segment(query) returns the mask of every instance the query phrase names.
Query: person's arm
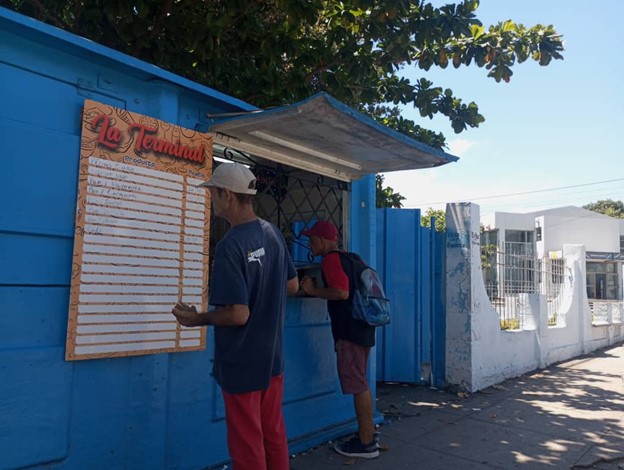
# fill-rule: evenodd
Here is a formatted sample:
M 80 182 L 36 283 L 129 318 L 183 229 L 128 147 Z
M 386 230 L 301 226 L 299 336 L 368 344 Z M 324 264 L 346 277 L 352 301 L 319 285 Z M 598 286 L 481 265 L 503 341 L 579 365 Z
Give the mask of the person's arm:
M 203 313 L 198 313 L 196 307 L 180 302 L 172 309 L 172 313 L 182 326 L 193 327 L 209 325 L 222 326 L 242 326 L 247 323 L 250 313 L 247 305 L 237 304 L 218 307 L 214 310 Z
M 287 276 L 287 283 L 286 287 L 287 295 L 293 295 L 297 293 L 299 289 L 299 281 L 298 274 L 295 267 L 291 257 L 285 240 L 283 236 L 281 238 L 286 259 L 285 260 L 286 264 Z
M 333 301 L 338 300 L 348 300 L 350 290 L 349 279 L 342 266 L 340 255 L 335 251 L 324 256 L 321 265 L 321 270 L 326 283 L 326 287 L 317 287 L 312 278 L 305 276 L 302 281 L 301 286 L 304 291 L 307 295 Z
M 297 276 L 293 278 L 288 280 L 287 283 L 286 288 L 288 296 L 289 295 L 293 295 L 298 292 L 299 288 L 299 280 Z
M 316 297 L 328 300 L 347 300 L 349 296 L 349 291 L 336 288 L 326 287 L 316 287 L 313 280 L 309 276 L 305 276 L 301 282 L 301 287 L 304 292 L 309 296 Z

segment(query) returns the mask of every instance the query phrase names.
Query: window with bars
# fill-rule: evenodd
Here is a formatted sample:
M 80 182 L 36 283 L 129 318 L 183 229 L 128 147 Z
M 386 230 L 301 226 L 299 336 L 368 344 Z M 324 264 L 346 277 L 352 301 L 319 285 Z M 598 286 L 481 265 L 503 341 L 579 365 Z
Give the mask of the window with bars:
M 269 161 L 232 149 L 215 146 L 216 164 L 226 164 L 224 160 L 235 161 L 248 165 L 257 178 L 257 193 L 254 199 L 254 210 L 258 216 L 276 225 L 281 231 L 286 239 L 296 264 L 306 264 L 314 261 L 309 254 L 306 241 L 299 238 L 302 230 L 318 220 L 332 221 L 339 228 L 339 246 L 346 248 L 346 233 L 345 218 L 350 188 L 349 183 Z M 218 241 L 222 239 L 228 229 L 228 224 L 222 219 L 212 217 L 210 235 L 210 259 L 213 259 L 214 249 Z
M 504 264 L 505 268 L 504 275 L 504 293 L 526 293 L 535 292 L 536 286 L 535 271 L 536 273 L 536 257 L 534 244 L 531 242 L 504 242 Z

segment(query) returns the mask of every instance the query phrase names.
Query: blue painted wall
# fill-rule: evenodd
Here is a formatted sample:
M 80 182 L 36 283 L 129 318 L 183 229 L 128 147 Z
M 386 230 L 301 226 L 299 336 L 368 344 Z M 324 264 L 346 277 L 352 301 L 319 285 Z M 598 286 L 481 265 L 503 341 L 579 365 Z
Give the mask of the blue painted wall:
M 421 213 L 419 209 L 378 209 L 376 228 L 377 239 L 376 252 L 379 273 L 384 281 L 386 294 L 390 300 L 392 319 L 389 325 L 377 330 L 377 351 L 376 378 L 380 381 L 391 381 L 406 382 L 440 387 L 444 385 L 444 357 L 445 319 L 444 290 L 444 233 L 421 226 Z
M 72 362 L 64 361 L 72 255 L 82 107 L 85 97 L 191 128 L 207 125 L 206 114 L 253 109 L 244 103 L 98 45 L 0 8 L 0 202 L 0 456 L 0 468 L 103 468 L 195 469 L 209 467 L 227 460 L 222 398 L 209 373 L 212 359 L 212 336 L 206 351 Z M 335 370 L 335 361 L 325 302 L 317 299 L 289 299 L 286 322 L 286 376 L 284 409 L 292 453 L 355 430 L 351 396 L 341 396 Z M 368 177 L 352 185 L 350 245 L 371 260 L 375 256 L 374 177 Z M 369 373 L 374 385 L 374 360 Z

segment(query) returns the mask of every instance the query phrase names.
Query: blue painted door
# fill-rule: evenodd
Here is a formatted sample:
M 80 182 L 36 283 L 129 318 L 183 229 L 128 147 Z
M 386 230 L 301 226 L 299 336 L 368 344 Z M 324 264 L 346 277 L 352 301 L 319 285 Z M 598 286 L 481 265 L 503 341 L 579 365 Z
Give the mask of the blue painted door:
M 377 331 L 377 380 L 413 383 L 441 387 L 444 383 L 444 344 L 445 328 L 444 289 L 444 233 L 421 226 L 421 214 L 419 209 L 377 209 L 377 266 L 385 284 L 386 293 L 391 302 L 392 322 Z

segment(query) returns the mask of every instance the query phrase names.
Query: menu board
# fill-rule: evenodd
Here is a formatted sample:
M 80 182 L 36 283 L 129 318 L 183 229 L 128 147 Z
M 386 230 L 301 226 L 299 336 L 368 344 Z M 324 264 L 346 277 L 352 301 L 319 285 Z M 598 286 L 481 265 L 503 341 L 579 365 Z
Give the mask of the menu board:
M 178 300 L 194 305 L 201 311 L 207 311 L 208 264 L 210 204 L 208 191 L 195 186 L 210 177 L 212 166 L 212 140 L 210 136 L 149 117 L 89 100 L 84 103 L 72 275 L 66 347 L 66 361 L 205 349 L 206 343 L 206 327 L 186 328 L 179 325 L 170 312 Z

